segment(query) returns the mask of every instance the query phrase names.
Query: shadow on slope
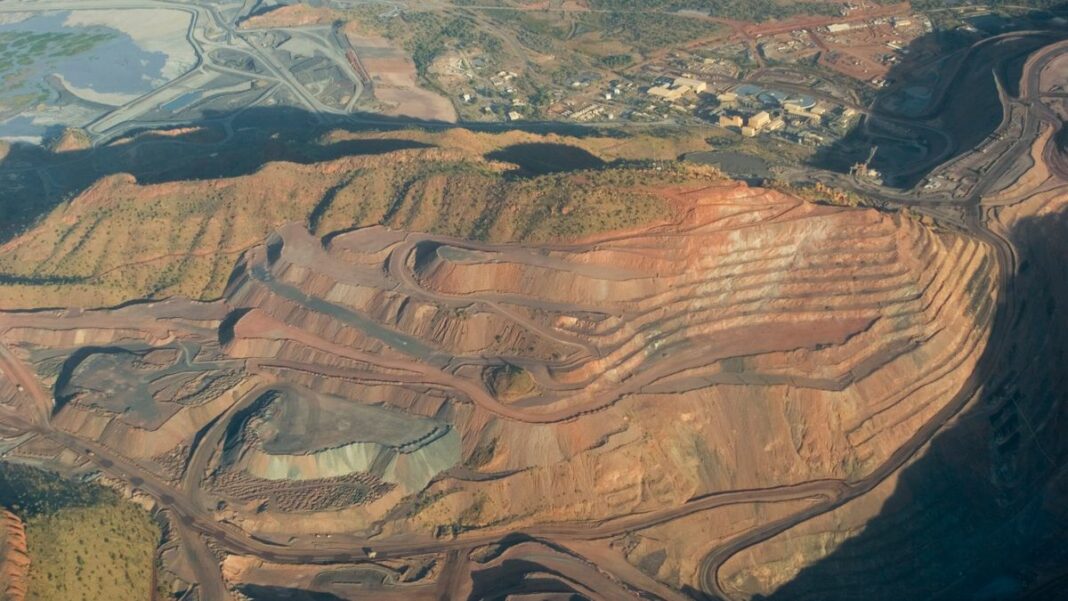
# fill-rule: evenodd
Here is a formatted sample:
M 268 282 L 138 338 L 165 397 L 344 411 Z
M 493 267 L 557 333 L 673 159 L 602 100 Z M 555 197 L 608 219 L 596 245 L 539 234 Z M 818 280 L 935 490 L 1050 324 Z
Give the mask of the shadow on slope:
M 486 154 L 487 159 L 512 163 L 517 165 L 522 175 L 541 175 L 579 170 L 602 168 L 607 164 L 600 158 L 584 149 L 569 145 L 556 143 L 524 143 L 514 145 Z
M 807 568 L 765 600 L 800 601 L 933 599 L 990 601 L 1065 599 L 1061 585 L 1068 571 L 1068 457 L 1068 370 L 1063 369 L 1068 352 L 1068 277 L 1068 211 L 1056 215 L 1025 220 L 1012 233 L 1022 261 L 1010 289 L 1015 290 L 1015 313 L 997 312 L 991 338 L 1006 337 L 1003 353 L 980 364 L 994 365 L 979 399 L 931 441 L 927 453 L 902 470 L 896 488 L 877 517 L 823 560 Z
M 307 164 L 331 160 L 347 156 L 381 154 L 404 149 L 428 147 L 425 143 L 404 139 L 354 140 L 323 143 L 324 134 L 333 131 L 392 131 L 416 128 L 428 129 L 463 128 L 479 131 L 521 130 L 536 133 L 554 133 L 579 137 L 594 135 L 623 136 L 621 132 L 567 124 L 543 123 L 503 124 L 499 123 L 459 125 L 361 114 L 320 122 L 312 113 L 289 107 L 256 107 L 239 113 L 205 112 L 198 120 L 166 124 L 172 134 L 154 134 L 149 130 L 137 130 L 105 145 L 90 149 L 53 152 L 39 146 L 21 143 L 13 143 L 6 155 L 0 155 L 0 181 L 5 188 L 0 200 L 0 245 L 27 228 L 60 203 L 75 196 L 100 178 L 117 173 L 128 173 L 144 184 L 233 177 L 252 173 L 270 161 L 286 161 Z M 134 142 L 129 140 L 137 134 L 144 134 Z
M 881 172 L 887 185 L 911 189 L 938 166 L 972 150 L 997 129 L 1004 116 L 994 75 L 995 71 L 1010 95 L 1018 94 L 1019 81 L 1026 57 L 1049 42 L 1068 37 L 1063 25 L 1055 25 L 1048 11 L 1035 11 L 1004 23 L 1000 32 L 975 33 L 956 29 L 932 32 L 916 39 L 902 52 L 903 59 L 891 68 L 886 78 L 889 85 L 879 91 L 872 104 L 879 116 L 866 116 L 841 139 L 819 150 L 808 162 L 813 167 L 847 173 L 853 165 L 867 161 L 873 148 L 877 148 L 869 166 Z M 938 53 L 931 52 L 934 48 L 944 49 Z
M 237 588 L 242 594 L 252 601 L 346 601 L 342 598 L 329 593 L 319 592 L 301 589 L 273 586 L 251 585 L 243 585 Z

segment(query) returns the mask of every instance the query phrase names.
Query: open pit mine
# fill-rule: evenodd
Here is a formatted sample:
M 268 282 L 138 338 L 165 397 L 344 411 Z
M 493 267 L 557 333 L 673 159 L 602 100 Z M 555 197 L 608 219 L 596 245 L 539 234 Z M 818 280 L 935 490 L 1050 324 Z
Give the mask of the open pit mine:
M 287 225 L 241 257 L 219 302 L 168 300 L 104 309 L 5 313 L 0 321 L 3 346 L 2 411 L 21 416 L 27 437 L 13 455 L 84 460 L 156 498 L 184 536 L 200 538 L 203 556 L 188 555 L 194 566 L 244 594 L 287 587 L 321 591 L 343 598 L 561 598 L 622 599 L 644 592 L 657 598 L 680 599 L 710 574 L 733 595 L 769 592 L 783 575 L 831 548 L 835 533 L 823 531 L 748 549 L 741 555 L 702 560 L 752 530 L 834 505 L 854 520 L 878 511 L 878 502 L 860 496 L 895 458 L 915 451 L 915 436 L 971 395 L 970 380 L 986 348 L 998 300 L 996 260 L 989 245 L 959 233 L 936 231 L 901 215 L 812 204 L 777 192 L 727 182 L 673 191 L 679 220 L 555 245 L 487 244 L 371 226 L 319 240 L 298 224 Z
M 666 178 L 647 194 L 670 209 L 644 223 L 534 241 L 478 241 L 389 224 L 310 232 L 314 220 L 271 225 L 270 234 L 233 253 L 215 299 L 153 298 L 100 309 L 55 308 L 0 311 L 0 447 L 6 459 L 99 479 L 152 507 L 165 532 L 159 560 L 191 599 L 452 600 L 1060 599 L 1068 584 L 1068 442 L 1066 281 L 1068 201 L 1055 93 L 1017 150 L 994 160 L 974 196 L 863 209 L 818 202 L 709 175 Z M 0 515 L 0 571 L 9 583 L 0 593 L 19 600 L 27 563 L 20 521 Z M 100 196 L 78 199 L 49 218 L 36 237 L 15 239 L 2 252 L 35 252 L 67 216 L 108 201 Z M 424 161 L 430 150 L 407 148 L 375 157 L 373 170 L 335 162 L 321 172 L 365 174 Z M 270 178 L 292 167 L 277 164 L 233 181 L 268 194 Z M 1067 65 L 1062 47 L 1027 64 L 1026 77 Z M 592 181 L 592 172 L 522 185 L 551 197 L 565 181 Z M 455 184 L 443 170 L 417 186 L 422 200 Z M 92 247 L 93 225 L 74 246 Z

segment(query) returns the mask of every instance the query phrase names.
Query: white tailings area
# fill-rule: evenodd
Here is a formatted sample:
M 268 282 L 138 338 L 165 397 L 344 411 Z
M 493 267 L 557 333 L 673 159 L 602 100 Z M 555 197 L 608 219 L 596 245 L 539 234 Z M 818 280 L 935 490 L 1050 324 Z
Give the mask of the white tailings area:
M 270 480 L 307 480 L 342 477 L 354 473 L 373 473 L 384 481 L 394 483 L 412 492 L 420 490 L 438 473 L 457 464 L 460 459 L 460 437 L 454 428 L 443 428 L 433 437 L 415 447 L 392 447 L 373 442 L 355 442 L 333 448 L 306 454 L 268 454 L 259 448 L 249 450 L 243 458 L 244 467 L 252 476 Z

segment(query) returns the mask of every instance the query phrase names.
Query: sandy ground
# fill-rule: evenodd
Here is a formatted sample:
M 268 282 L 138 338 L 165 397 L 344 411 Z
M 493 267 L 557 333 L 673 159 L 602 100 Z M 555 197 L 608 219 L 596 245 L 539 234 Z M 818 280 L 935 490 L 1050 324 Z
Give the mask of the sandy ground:
M 418 86 L 415 66 L 410 58 L 383 38 L 358 36 L 349 34 L 349 38 L 361 61 L 372 77 L 375 98 L 384 105 L 382 112 L 392 116 L 403 116 L 423 120 L 453 122 L 457 120 L 456 111 L 449 99 Z
M 28 12 L 19 12 L 15 13 L 8 13 L 0 14 L 0 25 L 4 25 L 18 23 L 22 22 L 32 17 L 34 13 Z
M 137 95 L 131 94 L 100 92 L 87 87 L 79 87 L 74 85 L 61 75 L 63 74 L 56 73 L 55 76 L 70 93 L 84 100 L 95 103 L 118 107 L 123 105 L 137 97 Z

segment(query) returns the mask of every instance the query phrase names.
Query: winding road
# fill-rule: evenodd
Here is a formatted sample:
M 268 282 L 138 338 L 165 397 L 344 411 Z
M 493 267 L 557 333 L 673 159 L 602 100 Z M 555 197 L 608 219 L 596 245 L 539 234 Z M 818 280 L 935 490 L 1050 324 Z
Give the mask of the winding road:
M 764 488 L 725 491 L 694 497 L 675 507 L 600 521 L 540 524 L 518 529 L 492 527 L 443 539 L 429 536 L 375 537 L 336 533 L 328 540 L 271 541 L 253 535 L 206 510 L 199 494 L 200 482 L 232 416 L 265 391 L 280 386 L 257 367 L 270 365 L 266 360 L 251 360 L 248 367 L 264 379 L 198 434 L 183 482 L 171 483 L 104 446 L 61 431 L 49 423 L 54 398 L 35 375 L 6 348 L 0 345 L 0 371 L 32 399 L 33 413 L 27 416 L 0 405 L 0 422 L 54 442 L 94 464 L 102 472 L 126 482 L 155 499 L 177 521 L 177 531 L 207 599 L 221 599 L 227 593 L 205 539 L 229 552 L 259 557 L 267 561 L 318 564 L 371 561 L 371 546 L 376 560 L 446 552 L 446 576 L 440 583 L 439 598 L 450 598 L 470 550 L 520 534 L 538 540 L 560 542 L 602 540 L 645 529 L 700 512 L 733 505 L 806 501 L 810 503 L 792 515 L 755 527 L 711 550 L 701 563 L 700 578 L 704 592 L 724 601 L 730 600 L 720 581 L 720 567 L 736 554 L 865 495 L 910 463 L 993 379 L 1011 343 L 1011 324 L 1020 306 L 1013 282 L 1018 260 L 1011 242 L 987 225 L 983 202 L 1030 149 L 1042 127 L 1063 128 L 1060 118 L 1041 99 L 1040 73 L 1054 60 L 1068 54 L 1068 41 L 1045 46 L 1025 66 L 1020 98 L 1010 100 L 1028 107 L 1023 130 L 1027 134 L 1012 142 L 1010 148 L 987 165 L 980 180 L 965 199 L 924 198 L 917 193 L 888 193 L 880 198 L 888 205 L 914 207 L 931 211 L 991 248 L 997 269 L 997 303 L 993 319 L 995 325 L 982 357 L 963 385 L 943 407 L 872 472 L 855 480 L 818 480 Z M 666 375 L 654 368 L 642 372 L 613 390 L 589 395 L 580 402 L 535 410 L 502 403 L 480 385 L 441 368 L 463 361 L 398 337 L 396 332 L 369 327 L 357 313 L 342 314 L 339 307 L 323 305 L 316 309 L 351 322 L 406 357 L 402 360 L 303 337 L 283 324 L 272 324 L 277 336 L 297 339 L 322 351 L 406 374 L 397 379 L 459 392 L 478 405 L 504 418 L 529 423 L 556 423 L 598 410 Z M 588 359 L 603 351 L 540 326 L 502 307 L 509 299 L 489 297 L 471 300 L 430 290 L 412 273 L 412 257 L 420 243 L 446 244 L 448 238 L 427 236 L 409 240 L 396 249 L 385 264 L 389 276 L 411 293 L 452 307 L 477 302 L 507 318 L 573 349 Z M 1056 177 L 1068 182 L 1068 161 L 1054 134 L 1041 152 Z M 266 265 L 253 264 L 250 277 L 282 297 L 296 294 L 271 277 Z M 138 325 L 162 339 L 170 335 L 165 326 L 143 317 Z M 54 319 L 43 315 L 7 320 L 0 314 L 0 329 L 37 320 L 44 322 Z M 173 2 L 101 2 L 100 7 L 159 5 L 173 6 Z M 494 246 L 470 243 L 462 249 L 494 253 Z M 114 318 L 115 325 L 131 326 L 130 316 Z M 208 14 L 218 22 L 218 15 L 199 8 L 196 19 Z M 278 72 L 274 75 L 287 85 L 295 85 Z M 963 216 L 954 220 L 953 209 Z

